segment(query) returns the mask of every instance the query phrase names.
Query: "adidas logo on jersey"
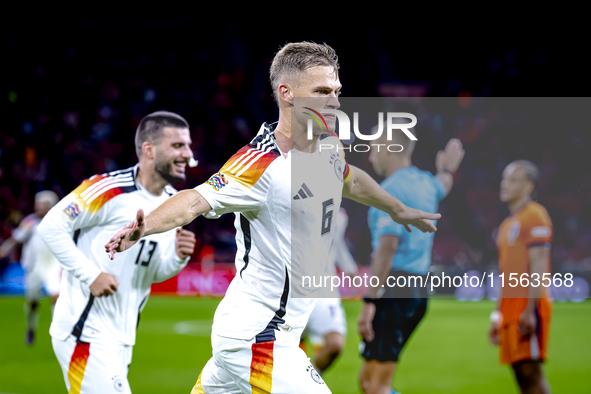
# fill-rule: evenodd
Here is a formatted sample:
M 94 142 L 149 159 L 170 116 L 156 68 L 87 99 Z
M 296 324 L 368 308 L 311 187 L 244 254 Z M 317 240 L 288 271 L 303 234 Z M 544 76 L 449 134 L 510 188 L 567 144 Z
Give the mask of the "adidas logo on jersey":
M 293 200 L 297 200 L 301 199 L 310 198 L 314 196 L 307 186 L 303 183 L 300 189 L 297 194 L 293 197 Z

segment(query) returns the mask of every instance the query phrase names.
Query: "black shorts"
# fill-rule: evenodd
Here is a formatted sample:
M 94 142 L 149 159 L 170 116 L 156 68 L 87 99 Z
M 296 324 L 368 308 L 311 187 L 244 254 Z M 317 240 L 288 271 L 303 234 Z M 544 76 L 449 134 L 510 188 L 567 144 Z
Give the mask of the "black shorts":
M 387 296 L 392 298 L 381 298 L 376 301 L 376 312 L 372 324 L 375 335 L 373 341 L 369 342 L 365 341 L 361 353 L 362 357 L 366 360 L 374 360 L 382 362 L 398 361 L 401 350 L 425 314 L 427 306 L 427 295 L 425 288 L 400 288 L 398 289 L 389 289 Z

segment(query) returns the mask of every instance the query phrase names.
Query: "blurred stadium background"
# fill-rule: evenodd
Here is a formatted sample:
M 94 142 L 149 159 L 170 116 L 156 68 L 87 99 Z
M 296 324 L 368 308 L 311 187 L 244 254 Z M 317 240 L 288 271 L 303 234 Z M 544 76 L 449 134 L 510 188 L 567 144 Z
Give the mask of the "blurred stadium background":
M 190 123 L 197 167 L 189 169 L 187 181 L 176 186 L 179 190 L 201 184 L 254 135 L 263 121 L 275 121 L 277 112 L 268 81 L 268 68 L 275 51 L 286 42 L 307 40 L 329 43 L 339 54 L 344 96 L 509 97 L 589 96 L 591 85 L 580 53 L 537 46 L 529 48 L 475 48 L 464 45 L 436 46 L 406 38 L 403 46 L 389 28 L 341 29 L 308 28 L 297 31 L 266 24 L 203 23 L 189 16 L 129 17 L 30 16 L 22 14 L 8 19 L 5 123 L 0 131 L 0 240 L 6 239 L 24 216 L 33 211 L 34 192 L 51 188 L 62 198 L 88 176 L 131 166 L 136 162 L 132 138 L 141 117 L 155 110 L 166 109 L 183 115 Z M 548 209 L 555 227 L 552 261 L 554 272 L 569 272 L 591 283 L 591 174 L 588 169 L 591 135 L 588 124 L 576 130 L 560 130 L 553 136 L 522 133 L 511 143 L 502 130 L 446 128 L 438 136 L 426 136 L 417 146 L 413 159 L 420 169 L 434 170 L 434 154 L 451 137 L 460 137 L 467 152 L 451 195 L 440 205 L 443 215 L 434 243 L 434 268 L 459 275 L 470 270 L 483 271 L 496 267 L 496 253 L 492 233 L 508 212 L 497 200 L 501 170 L 512 160 L 526 158 L 541 166 L 540 201 Z M 198 245 L 189 267 L 176 278 L 153 288 L 155 295 L 143 313 L 129 379 L 134 393 L 188 393 L 211 352 L 209 334 L 214 308 L 233 274 L 234 244 L 233 215 L 216 221 L 198 220 L 187 227 L 198 235 Z M 516 391 L 509 370 L 497 364 L 497 349 L 489 346 L 485 338 L 492 301 L 460 302 L 450 298 L 433 300 L 428 313 L 405 352 L 396 385 L 403 393 L 495 393 Z M 63 393 L 63 381 L 47 335 L 39 335 L 37 346 L 27 349 L 22 341 L 24 326 L 22 307 L 23 282 L 18 250 L 0 263 L 0 393 Z M 560 293 L 553 319 L 547 375 L 555 393 L 591 393 L 591 302 L 571 302 L 572 294 Z M 358 393 L 356 378 L 361 362 L 357 350 L 356 318 L 361 304 L 355 300 L 345 302 L 349 325 L 348 343 L 343 357 L 325 376 L 334 393 Z M 356 260 L 364 267 L 369 261 L 369 233 L 362 225 L 346 231 Z M 49 302 L 42 306 L 40 333 L 49 330 Z M 343 203 L 359 223 L 365 223 L 365 210 Z

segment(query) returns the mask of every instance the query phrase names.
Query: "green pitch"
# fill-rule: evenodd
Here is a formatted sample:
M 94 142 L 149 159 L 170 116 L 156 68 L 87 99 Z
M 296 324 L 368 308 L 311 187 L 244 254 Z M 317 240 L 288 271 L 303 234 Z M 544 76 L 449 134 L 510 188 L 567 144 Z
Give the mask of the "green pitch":
M 488 316 L 494 304 L 488 301 L 463 303 L 454 300 L 432 299 L 426 316 L 403 353 L 395 381 L 395 387 L 404 394 L 421 393 L 517 393 L 509 368 L 498 365 L 498 350 L 487 343 Z M 154 393 L 189 394 L 201 369 L 212 354 L 209 336 L 213 314 L 219 299 L 153 297 L 142 314 L 129 379 L 134 394 Z M 0 298 L 0 393 L 39 394 L 66 393 L 60 369 L 52 350 L 49 334 L 49 304 L 47 300 L 42 303 L 37 343 L 29 349 L 24 344 L 23 298 Z M 591 393 L 591 301 L 579 304 L 555 303 L 550 342 L 550 359 L 546 366 L 547 375 L 554 393 Z M 349 333 L 344 354 L 324 377 L 333 393 L 359 393 L 357 377 L 361 361 L 357 352 L 356 318 L 360 308 L 360 301 L 346 301 L 344 305 L 347 313 Z

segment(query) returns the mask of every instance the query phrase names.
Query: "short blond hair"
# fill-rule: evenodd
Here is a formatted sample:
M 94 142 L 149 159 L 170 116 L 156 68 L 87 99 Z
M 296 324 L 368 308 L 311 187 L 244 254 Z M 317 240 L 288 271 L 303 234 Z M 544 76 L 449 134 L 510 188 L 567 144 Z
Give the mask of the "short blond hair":
M 325 43 L 319 44 L 312 42 L 299 42 L 297 43 L 289 43 L 282 47 L 276 54 L 270 68 L 270 80 L 275 100 L 279 105 L 280 101 L 278 92 L 278 88 L 281 83 L 288 80 L 298 86 L 300 74 L 311 67 L 320 66 L 327 66 L 332 67 L 337 75 L 339 67 L 338 57 L 334 49 Z

